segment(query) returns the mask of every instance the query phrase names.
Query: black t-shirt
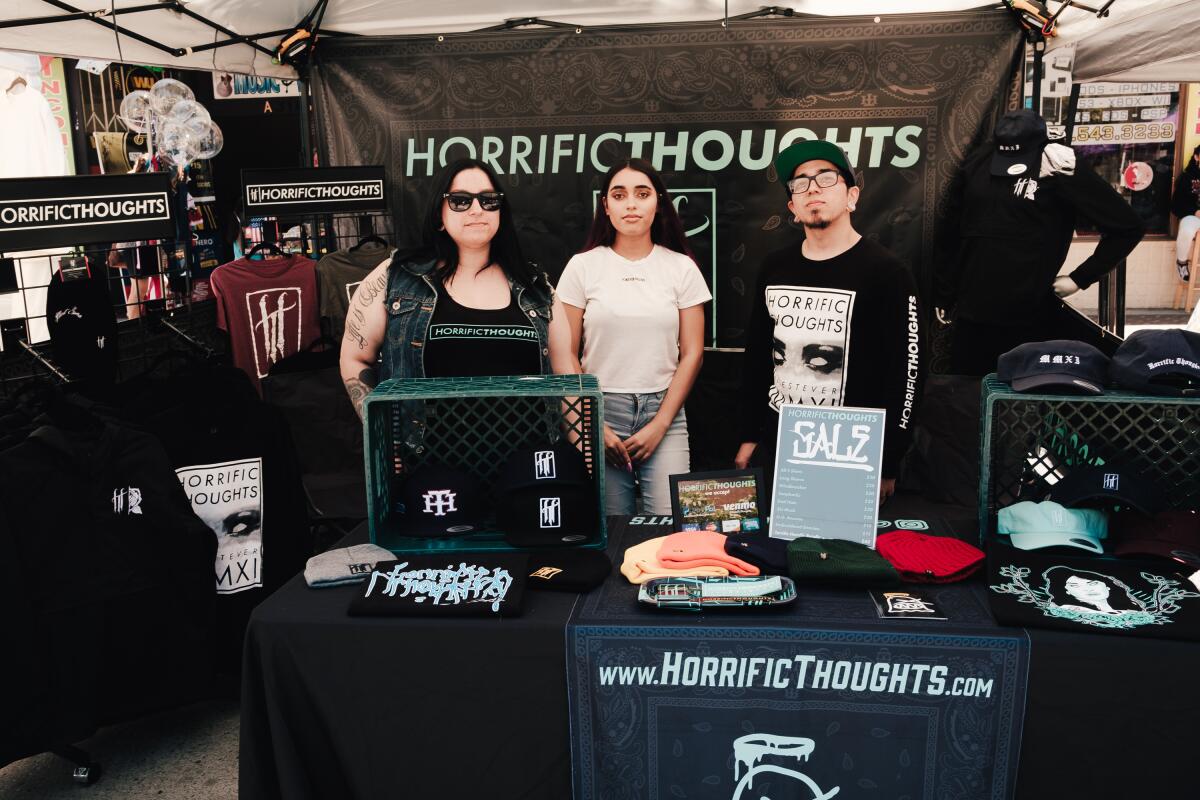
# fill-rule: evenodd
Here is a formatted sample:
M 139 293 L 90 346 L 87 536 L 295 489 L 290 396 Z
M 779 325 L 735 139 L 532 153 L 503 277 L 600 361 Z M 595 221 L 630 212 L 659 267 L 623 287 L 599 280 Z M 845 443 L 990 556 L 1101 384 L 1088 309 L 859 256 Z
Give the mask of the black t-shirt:
M 541 373 L 540 345 L 537 331 L 513 300 L 503 309 L 482 309 L 470 308 L 457 303 L 443 287 L 439 285 L 437 302 L 429 327 L 425 345 L 424 365 L 426 377 L 455 377 L 509 375 L 536 375 Z
M 792 404 L 884 408 L 887 412 L 883 464 L 884 478 L 896 478 L 900 461 L 909 444 L 924 371 L 921 355 L 921 316 L 913 278 L 905 265 L 881 245 L 864 238 L 845 252 L 826 260 L 814 261 L 803 256 L 802 241 L 765 258 L 753 298 L 743 374 L 741 441 L 774 443 L 780 405 Z
M 117 343 L 117 323 L 102 273 L 97 272 L 96 277 L 82 277 L 64 280 L 60 272 L 56 272 L 47 287 L 46 320 L 51 339 L 51 351 L 55 362 L 73 378 L 109 384 L 116 379 L 118 368 Z

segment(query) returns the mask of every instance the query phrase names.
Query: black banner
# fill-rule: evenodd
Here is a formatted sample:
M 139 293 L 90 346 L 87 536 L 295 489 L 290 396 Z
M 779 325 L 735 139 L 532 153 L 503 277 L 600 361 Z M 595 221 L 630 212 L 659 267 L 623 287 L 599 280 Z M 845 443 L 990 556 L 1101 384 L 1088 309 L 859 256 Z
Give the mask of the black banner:
M 165 172 L 121 175 L 31 178 L 0 180 L 0 251 L 25 250 L 109 242 L 174 238 L 175 233 L 169 179 Z
M 248 215 L 252 217 L 287 216 L 302 214 L 382 210 L 387 208 L 385 168 L 381 166 L 335 167 L 243 170 L 243 197 Z
M 404 243 L 414 243 L 431 188 L 431 177 L 446 161 L 472 154 L 493 166 L 506 186 L 527 255 L 555 278 L 583 242 L 604 170 L 623 154 L 648 158 L 663 172 L 715 297 L 709 317 L 709 346 L 740 348 L 760 261 L 803 234 L 785 208 L 786 198 L 772 167 L 774 154 L 797 139 L 834 140 L 847 151 L 861 179 L 863 194 L 854 217 L 856 229 L 890 248 L 913 268 L 920 285 L 928 285 L 939 204 L 952 174 L 970 148 L 986 136 L 1003 104 L 1020 53 L 1018 32 L 1006 12 L 981 11 L 874 18 L 811 18 L 712 24 L 460 35 L 418 39 L 340 38 L 323 42 L 314 76 L 320 130 L 331 162 L 342 164 L 384 163 L 391 183 L 391 207 Z

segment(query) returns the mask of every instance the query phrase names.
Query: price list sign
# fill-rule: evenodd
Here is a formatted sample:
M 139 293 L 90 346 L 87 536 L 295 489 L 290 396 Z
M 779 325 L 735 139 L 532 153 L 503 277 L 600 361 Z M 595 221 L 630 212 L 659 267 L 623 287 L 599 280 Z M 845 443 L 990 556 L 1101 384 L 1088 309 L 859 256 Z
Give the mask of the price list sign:
M 1178 125 L 1178 83 L 1105 83 L 1081 84 L 1072 136 L 1072 144 L 1083 145 L 1126 144 L 1142 144 L 1174 141 Z
M 876 532 L 885 422 L 885 411 L 877 409 L 784 405 L 780 410 L 770 523 L 770 537 L 790 540 L 801 537 L 842 539 L 874 547 Z

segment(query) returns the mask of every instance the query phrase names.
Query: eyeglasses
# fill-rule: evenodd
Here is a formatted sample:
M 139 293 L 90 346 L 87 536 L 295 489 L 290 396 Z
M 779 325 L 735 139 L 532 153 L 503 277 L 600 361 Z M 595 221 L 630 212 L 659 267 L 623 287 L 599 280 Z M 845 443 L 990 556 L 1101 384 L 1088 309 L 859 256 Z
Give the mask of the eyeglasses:
M 474 200 L 478 199 L 481 209 L 485 211 L 496 211 L 500 209 L 504 193 L 491 191 L 475 193 L 456 191 L 443 194 L 452 212 L 465 212 L 470 208 Z
M 820 171 L 811 177 L 803 175 L 797 177 L 787 182 L 788 189 L 793 194 L 806 192 L 809 188 L 811 183 L 815 183 L 819 188 L 832 188 L 841 176 L 839 171 L 832 169 L 826 169 Z

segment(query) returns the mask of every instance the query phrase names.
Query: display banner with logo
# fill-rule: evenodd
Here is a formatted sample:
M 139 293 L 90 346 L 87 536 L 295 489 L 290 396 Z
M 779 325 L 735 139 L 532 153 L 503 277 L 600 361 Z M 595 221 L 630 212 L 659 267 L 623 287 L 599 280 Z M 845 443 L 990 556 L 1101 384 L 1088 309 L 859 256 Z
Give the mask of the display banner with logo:
M 706 614 L 639 608 L 633 598 L 635 589 L 619 573 L 579 602 L 568 626 L 567 662 L 571 723 L 574 795 L 577 800 L 708 798 L 739 800 L 843 797 L 997 799 L 1012 797 L 1020 749 L 1029 659 L 1028 640 L 1023 630 L 997 627 L 987 610 L 987 599 L 979 585 L 922 586 L 919 594 L 947 620 L 880 619 L 869 592 L 820 590 L 807 586 L 795 604 L 773 611 L 738 609 Z M 667 527 L 623 527 L 611 531 L 616 559 L 626 545 L 667 532 Z
M 785 405 L 780 408 L 770 523 L 770 536 L 789 540 L 801 537 L 843 539 L 871 547 L 875 545 L 885 421 L 885 410 L 796 405 Z
M 387 205 L 385 169 L 380 166 L 334 167 L 243 170 L 243 197 L 247 214 L 252 217 L 283 216 L 302 214 L 384 210 Z
M 0 251 L 56 247 L 107 242 L 173 238 L 175 231 L 169 194 L 169 177 L 165 172 L 122 175 L 32 178 L 0 180 Z
M 598 29 L 509 32 L 400 39 L 347 37 L 322 41 L 314 74 L 317 118 L 331 164 L 386 164 L 400 244 L 416 244 L 437 169 L 456 158 L 473 156 L 488 162 L 500 176 L 527 254 L 555 279 L 585 239 L 602 175 L 621 156 L 645 157 L 661 170 L 715 299 L 709 306 L 707 345 L 741 348 L 757 276 L 763 256 L 800 238 L 771 162 L 780 149 L 800 139 L 827 139 L 843 145 L 862 180 L 863 194 L 854 218 L 857 229 L 895 251 L 923 284 L 930 269 L 938 206 L 957 165 L 992 128 L 1018 64 L 1019 32 L 1005 12 L 989 11 L 880 17 L 783 19 Z

